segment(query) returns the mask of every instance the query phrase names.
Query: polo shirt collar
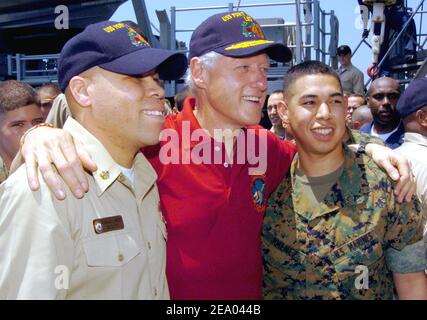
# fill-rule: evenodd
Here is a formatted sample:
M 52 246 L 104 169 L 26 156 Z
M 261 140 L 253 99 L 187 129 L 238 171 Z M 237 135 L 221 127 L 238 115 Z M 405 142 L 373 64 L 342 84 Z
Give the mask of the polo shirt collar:
M 85 149 L 90 155 L 92 159 L 97 165 L 97 171 L 93 172 L 92 174 L 98 187 L 98 196 L 101 196 L 105 191 L 121 174 L 120 166 L 115 162 L 107 150 L 97 138 L 93 135 L 79 123 L 70 116 L 62 127 L 76 139 L 82 143 Z M 149 190 L 156 180 L 157 176 L 154 170 L 147 160 L 143 155 L 138 153 L 134 160 L 135 178 L 135 189 L 145 194 Z
M 404 142 L 407 142 L 416 144 L 421 145 L 425 147 L 427 147 L 427 137 L 418 133 L 410 132 L 408 132 L 404 134 Z

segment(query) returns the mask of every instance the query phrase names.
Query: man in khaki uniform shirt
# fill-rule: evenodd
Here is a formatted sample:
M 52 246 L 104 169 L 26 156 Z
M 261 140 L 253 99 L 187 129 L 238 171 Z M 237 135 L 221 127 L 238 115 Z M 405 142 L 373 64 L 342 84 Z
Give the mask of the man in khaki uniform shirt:
M 344 94 L 349 95 L 353 94 L 357 94 L 364 95 L 364 78 L 363 74 L 360 70 L 353 66 L 351 62 L 352 54 L 350 47 L 346 45 L 341 45 L 337 50 L 337 56 L 339 61 L 341 65 L 338 70 L 338 72 L 343 88 Z
M 427 78 L 422 78 L 411 82 L 398 101 L 396 108 L 402 120 L 405 130 L 404 139 L 404 143 L 395 150 L 399 153 L 406 156 L 412 162 L 412 169 L 413 173 L 416 178 L 417 188 L 417 195 L 422 205 L 424 214 L 427 216 L 427 89 Z M 425 227 L 425 238 L 427 241 L 427 224 Z
M 44 181 L 39 191 L 31 192 L 26 180 L 25 167 L 20 167 L 0 188 L 0 299 L 169 299 L 169 292 L 165 274 L 166 254 L 166 231 L 159 205 L 159 197 L 156 185 L 156 173 L 142 153 L 138 152 L 141 147 L 156 144 L 164 121 L 163 103 L 164 91 L 160 84 L 159 76 L 165 79 L 178 79 L 185 71 L 187 63 L 184 55 L 164 50 L 151 48 L 144 38 L 127 25 L 106 20 L 89 26 L 65 45 L 61 53 L 58 70 L 59 83 L 68 101 L 72 117 L 67 118 L 64 128 L 90 152 L 98 167 L 92 175 L 86 172 L 91 190 L 79 201 L 69 194 L 65 201 L 55 200 Z

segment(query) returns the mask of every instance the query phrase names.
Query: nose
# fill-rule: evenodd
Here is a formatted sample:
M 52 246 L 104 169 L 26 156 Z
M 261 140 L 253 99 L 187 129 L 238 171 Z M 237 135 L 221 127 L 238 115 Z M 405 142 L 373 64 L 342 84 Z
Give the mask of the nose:
M 319 107 L 316 114 L 316 118 L 319 119 L 329 119 L 331 115 L 331 112 L 328 104 L 326 103 L 322 103 Z
M 158 78 L 152 77 L 151 78 L 149 92 L 150 92 L 150 96 L 153 97 L 160 99 L 164 99 L 165 97 L 165 91 L 163 87 L 163 86 Z
M 253 86 L 258 88 L 259 89 L 264 92 L 265 90 L 266 92 L 268 84 L 267 80 L 267 76 L 265 72 L 259 68 L 253 68 L 252 75 L 252 82 Z

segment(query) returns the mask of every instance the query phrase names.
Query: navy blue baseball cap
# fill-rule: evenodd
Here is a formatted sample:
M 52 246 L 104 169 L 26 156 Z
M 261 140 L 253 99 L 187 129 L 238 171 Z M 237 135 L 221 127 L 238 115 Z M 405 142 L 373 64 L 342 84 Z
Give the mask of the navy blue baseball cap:
M 228 12 L 216 14 L 210 17 L 200 24 L 192 34 L 188 60 L 190 60 L 194 57 L 198 57 L 209 52 L 213 51 L 229 57 L 242 57 L 264 52 L 272 59 L 281 62 L 289 62 L 292 58 L 292 52 L 286 45 L 266 39 L 264 34 L 259 24 L 249 15 L 242 11 L 237 12 Z
M 64 92 L 71 78 L 91 68 L 96 66 L 112 72 L 132 76 L 140 76 L 155 69 L 159 74 L 160 78 L 164 80 L 172 80 L 179 79 L 186 71 L 188 64 L 187 60 L 184 54 L 159 48 L 152 48 L 146 40 L 134 29 L 124 23 L 112 21 L 104 21 L 94 24 L 88 25 L 83 31 L 72 38 L 64 45 L 59 58 L 58 67 L 58 80 L 61 90 Z
M 413 80 L 409 86 L 408 86 L 400 97 L 396 107 L 399 114 L 401 118 L 405 118 L 405 117 L 422 108 L 427 105 L 427 78 L 417 80 Z

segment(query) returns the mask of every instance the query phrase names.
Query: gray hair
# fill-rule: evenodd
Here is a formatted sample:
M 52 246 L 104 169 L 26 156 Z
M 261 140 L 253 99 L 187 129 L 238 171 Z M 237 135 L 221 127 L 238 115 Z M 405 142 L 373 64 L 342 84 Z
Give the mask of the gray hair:
M 203 56 L 197 57 L 200 59 L 200 63 L 206 67 L 207 68 L 213 68 L 214 65 L 220 54 L 213 51 L 211 51 L 207 53 L 202 55 Z M 186 73 L 184 77 L 185 83 L 189 88 L 192 92 L 194 92 L 195 86 L 192 76 L 191 72 L 191 68 L 188 68 Z

